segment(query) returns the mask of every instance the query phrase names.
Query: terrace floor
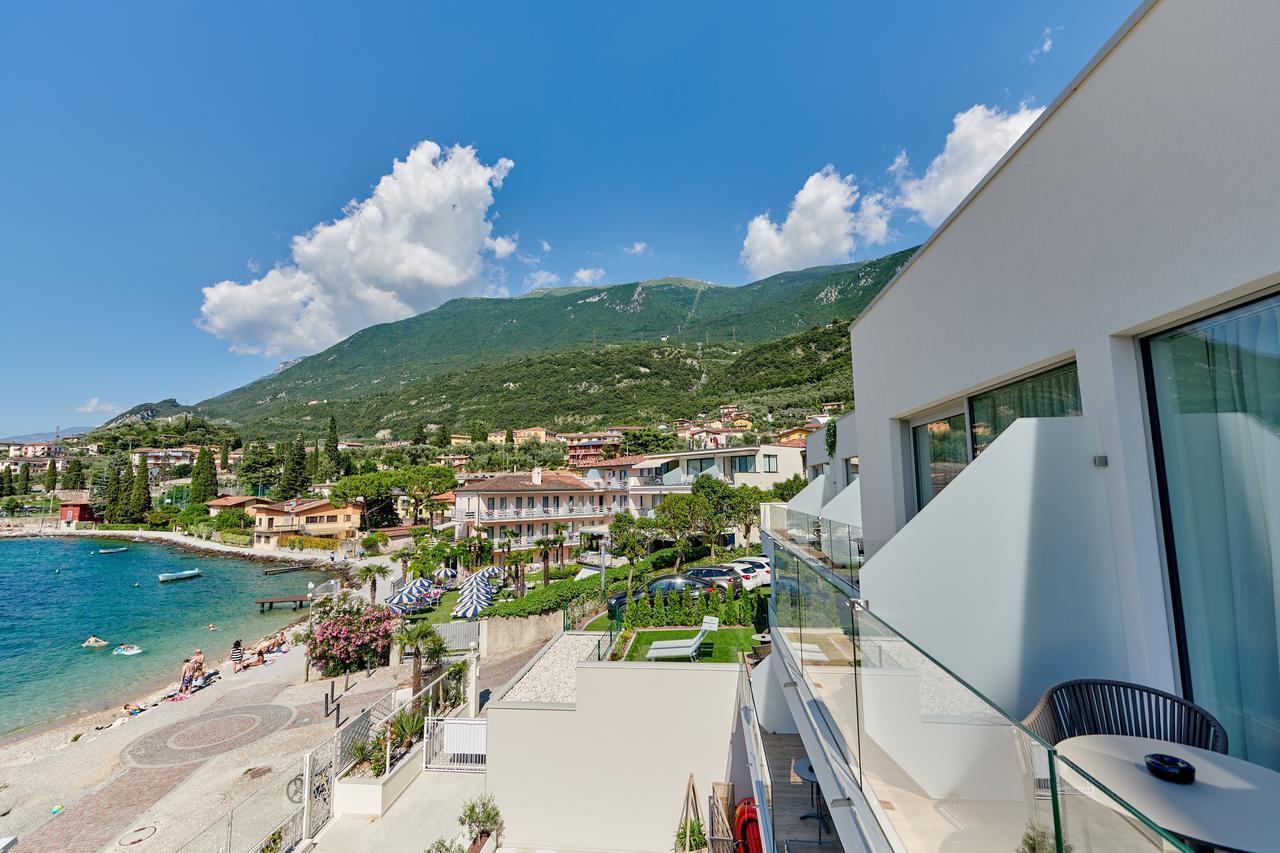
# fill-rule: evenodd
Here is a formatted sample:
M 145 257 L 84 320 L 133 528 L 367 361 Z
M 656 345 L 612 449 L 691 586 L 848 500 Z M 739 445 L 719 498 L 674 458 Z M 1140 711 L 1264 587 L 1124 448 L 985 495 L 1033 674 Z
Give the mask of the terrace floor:
M 801 816 L 814 810 L 814 803 L 811 796 L 811 785 L 794 774 L 793 767 L 797 761 L 804 761 L 808 757 L 799 734 L 773 734 L 761 733 L 772 782 L 774 835 L 776 847 L 780 852 L 788 841 L 799 842 L 794 849 L 802 850 L 843 851 L 843 847 L 830 824 L 823 830 L 821 846 L 817 844 L 819 837 L 817 820 L 803 820 Z

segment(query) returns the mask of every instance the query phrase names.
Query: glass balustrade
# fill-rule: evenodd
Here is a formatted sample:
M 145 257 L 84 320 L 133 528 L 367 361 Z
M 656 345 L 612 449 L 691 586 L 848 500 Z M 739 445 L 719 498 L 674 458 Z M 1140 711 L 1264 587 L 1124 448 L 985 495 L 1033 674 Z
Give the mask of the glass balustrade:
M 1013 717 L 870 610 L 856 596 L 859 529 L 767 504 L 762 510 L 762 524 L 774 543 L 770 616 L 775 648 L 799 677 L 792 680 L 826 759 L 848 791 L 824 791 L 828 802 L 847 801 L 857 793 L 893 847 L 907 851 L 990 850 L 1071 853 L 1189 849 L 1068 761 Z

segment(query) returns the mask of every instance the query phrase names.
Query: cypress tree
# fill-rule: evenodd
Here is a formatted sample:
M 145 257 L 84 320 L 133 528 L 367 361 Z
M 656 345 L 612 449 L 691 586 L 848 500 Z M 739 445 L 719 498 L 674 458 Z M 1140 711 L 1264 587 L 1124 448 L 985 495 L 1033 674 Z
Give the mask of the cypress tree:
M 130 520 L 131 512 L 131 499 L 134 475 L 131 463 L 126 459 L 120 470 L 118 494 L 115 509 L 115 516 L 113 520 L 117 523 L 125 523 Z
M 44 489 L 46 493 L 51 493 L 56 490 L 58 481 L 56 460 L 50 457 L 43 480 Z
M 28 463 L 24 462 L 20 466 L 17 481 L 16 490 L 16 494 L 21 495 L 25 495 L 30 493 L 30 473 Z
M 81 490 L 85 488 L 86 484 L 83 470 L 81 462 L 79 458 L 72 458 L 68 463 L 63 484 L 65 489 L 74 490 Z
M 514 432 L 512 428 L 508 427 L 505 434 L 504 443 L 508 446 L 514 446 L 515 442 L 514 436 Z
M 229 444 L 225 440 L 221 445 L 220 452 L 219 465 L 224 472 L 228 469 L 229 463 Z
M 318 476 L 320 465 L 320 451 L 319 442 L 317 439 L 313 445 L 312 450 L 307 453 L 307 460 L 306 469 L 308 482 L 313 484 L 318 481 Z
M 443 448 L 447 448 L 451 445 L 450 432 L 448 425 L 442 423 L 437 427 L 435 444 L 439 447 Z
M 416 445 L 427 445 L 429 442 L 425 425 L 420 422 L 412 439 L 412 443 Z
M 7 465 L 2 469 L 0 469 L 0 498 L 5 497 L 11 494 L 13 489 L 12 477 L 8 466 Z
M 192 474 L 188 501 L 189 505 L 202 505 L 217 497 L 217 476 L 211 451 L 206 447 L 202 447 L 198 453 Z
M 295 477 L 294 487 L 296 491 L 295 497 L 304 494 L 310 490 L 311 478 L 308 470 L 307 449 L 303 436 L 300 432 L 296 437 L 291 447 L 291 454 Z
M 109 523 L 116 523 L 118 511 L 120 492 L 120 471 L 113 465 L 108 468 L 105 502 L 104 519 Z
M 151 510 L 151 500 L 147 462 L 145 455 L 140 457 L 137 469 L 134 474 L 130 498 L 130 511 L 131 521 L 135 523 L 142 523 L 144 515 Z
M 338 448 L 338 432 L 335 416 L 331 415 L 328 422 L 327 430 L 324 447 L 324 452 L 330 465 L 334 471 L 340 470 L 342 462 L 340 452 Z

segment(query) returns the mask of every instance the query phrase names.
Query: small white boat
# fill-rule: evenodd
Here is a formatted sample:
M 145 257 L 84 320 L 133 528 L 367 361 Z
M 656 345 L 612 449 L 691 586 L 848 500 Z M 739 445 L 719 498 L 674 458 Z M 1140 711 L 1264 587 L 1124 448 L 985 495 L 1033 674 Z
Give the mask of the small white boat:
M 200 577 L 202 573 L 198 568 L 188 570 L 170 573 L 162 573 L 158 575 L 158 581 L 163 582 L 174 581 Z
M 96 552 L 100 555 L 119 553 L 127 551 L 128 547 L 117 547 L 115 548 L 101 548 Z

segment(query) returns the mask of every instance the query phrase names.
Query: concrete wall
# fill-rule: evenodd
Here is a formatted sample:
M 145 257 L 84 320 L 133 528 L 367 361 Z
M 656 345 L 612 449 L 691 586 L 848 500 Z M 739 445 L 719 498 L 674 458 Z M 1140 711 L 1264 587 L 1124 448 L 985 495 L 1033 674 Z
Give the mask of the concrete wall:
M 1105 471 L 1092 465 L 1099 443 L 1093 418 L 1019 419 L 862 568 L 859 585 L 873 612 L 1015 716 L 1027 714 L 1045 688 L 1071 677 L 1131 678 L 1125 649 L 1122 626 L 1131 618 L 1122 607 L 1112 553 Z
M 906 524 L 915 506 L 906 423 L 913 415 L 1063 359 L 1077 360 L 1085 413 L 1097 419 L 1100 452 L 1110 456 L 1110 467 L 1098 472 L 1109 498 L 1120 611 L 1135 680 L 1174 688 L 1173 655 L 1136 336 L 1280 284 L 1280 243 L 1273 238 L 1280 215 L 1280 159 L 1274 155 L 1280 132 L 1280 56 L 1273 39 L 1280 26 L 1280 4 L 1258 0 L 1227 3 L 1167 0 L 1154 4 L 1058 105 L 856 323 L 851 332 L 861 463 L 864 531 L 872 555 Z
M 480 632 L 479 649 L 483 658 L 500 658 L 549 640 L 563 629 L 563 614 L 559 611 L 536 616 L 515 618 L 490 617 L 480 621 Z
M 729 764 L 738 675 L 737 665 L 658 663 L 589 663 L 578 664 L 576 706 L 553 706 L 498 702 L 488 706 L 488 753 L 487 786 L 501 808 L 506 827 L 503 846 L 526 849 L 613 851 L 670 851 L 689 775 L 693 772 L 701 799 L 712 793 L 711 782 L 724 781 Z
M 811 481 L 815 478 L 814 470 L 815 466 L 824 464 L 828 465 L 824 501 L 829 501 L 838 493 L 850 484 L 846 463 L 849 458 L 857 456 L 856 412 L 851 410 L 840 415 L 836 420 L 837 437 L 835 459 L 829 458 L 826 449 L 825 427 L 809 434 L 806 438 L 806 478 Z

